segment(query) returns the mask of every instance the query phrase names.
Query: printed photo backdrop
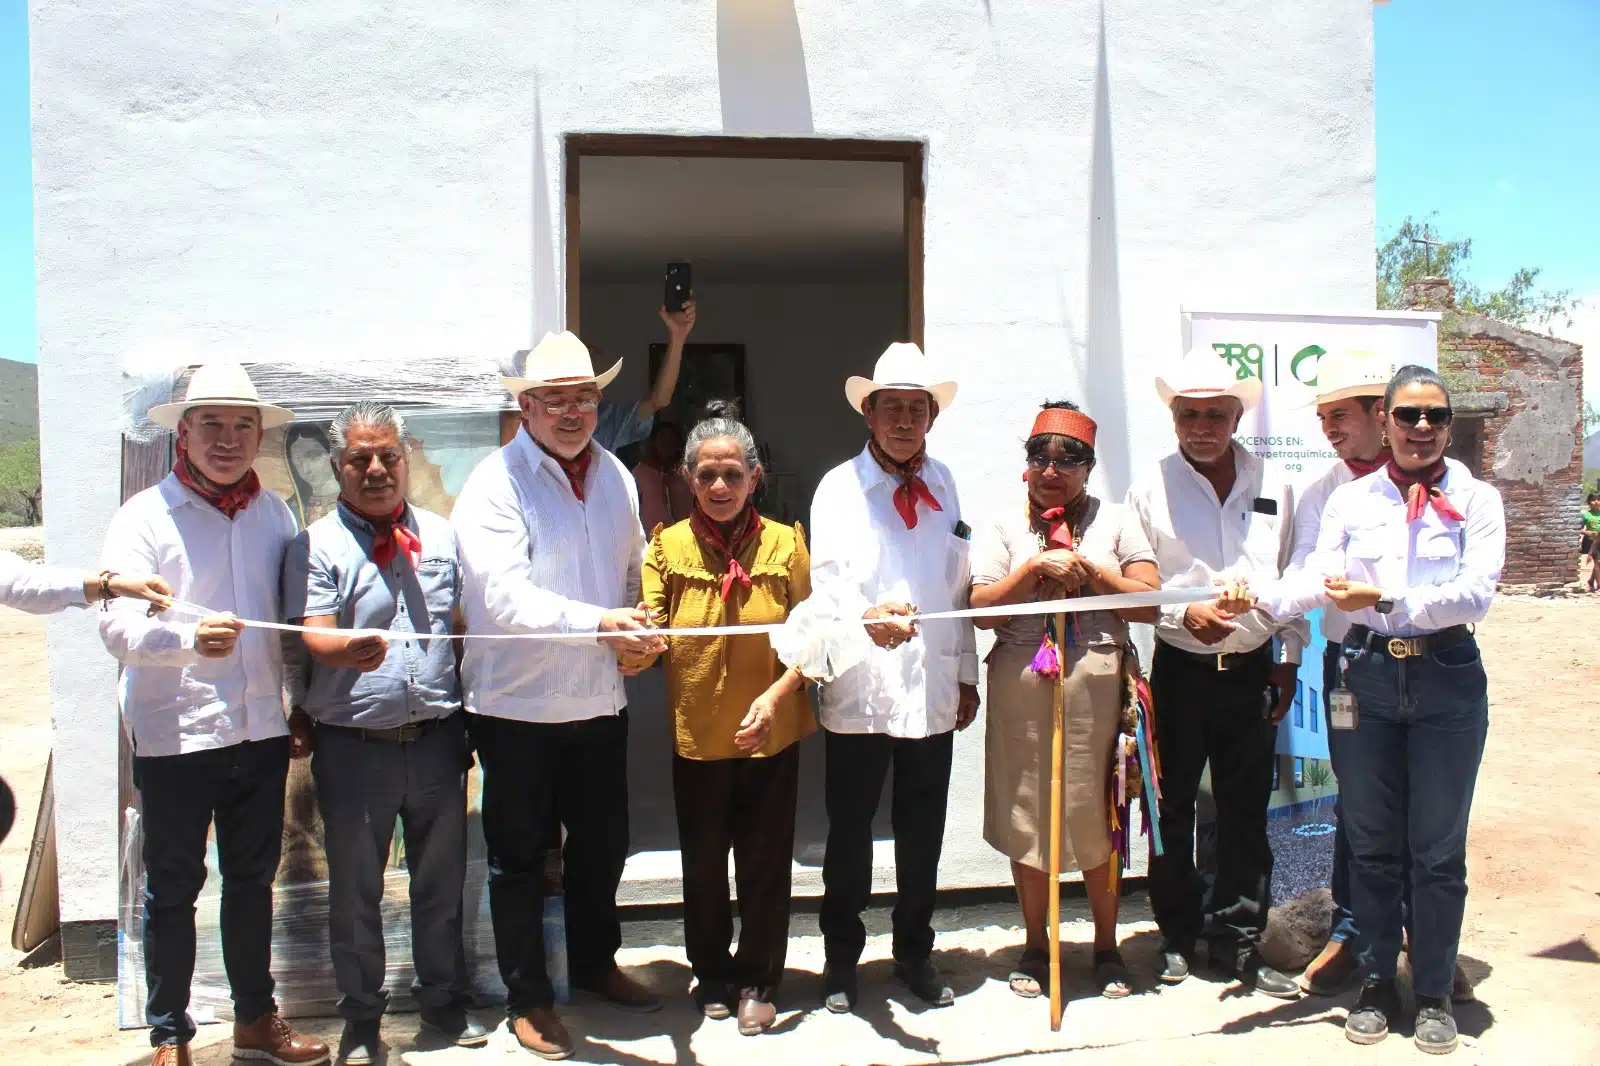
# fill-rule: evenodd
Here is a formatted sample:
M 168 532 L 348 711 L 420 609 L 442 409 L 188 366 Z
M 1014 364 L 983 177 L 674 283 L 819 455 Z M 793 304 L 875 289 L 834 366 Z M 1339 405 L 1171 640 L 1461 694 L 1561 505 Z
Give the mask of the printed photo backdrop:
M 393 397 L 406 416 L 411 446 L 410 503 L 448 517 L 459 493 L 476 464 L 504 441 L 498 379 L 468 368 L 434 367 L 428 383 L 387 378 L 385 389 L 367 391 L 358 371 L 335 382 L 292 367 L 251 367 L 250 371 L 264 400 L 288 405 L 301 417 L 267 433 L 255 468 L 267 488 L 285 499 L 302 528 L 332 511 L 338 494 L 327 430 L 332 413 L 361 394 Z M 292 762 L 287 786 L 283 852 L 275 884 L 273 967 L 280 1007 L 288 1016 L 330 1015 L 339 997 L 329 960 L 326 866 L 322 826 L 308 759 Z M 123 741 L 124 784 L 119 921 L 118 1018 L 123 1028 L 144 1026 L 145 987 L 142 948 L 142 837 L 137 794 L 129 782 L 130 752 Z M 475 767 L 468 779 L 468 871 L 464 894 L 464 942 L 473 992 L 481 1002 L 493 1002 L 505 994 L 497 972 L 487 901 L 487 865 L 480 820 L 481 776 Z M 197 955 L 190 1010 L 198 1023 L 230 1019 L 232 1007 L 221 952 L 218 918 L 221 883 L 213 841 L 208 843 L 206 884 L 197 903 Z M 388 986 L 397 1009 L 407 1009 L 412 978 L 408 882 L 402 838 L 397 829 L 385 882 L 383 909 Z M 134 416 L 125 460 L 124 498 L 159 479 L 171 467 L 171 435 L 149 433 Z M 547 903 L 547 941 L 551 947 L 551 969 L 564 996 L 565 966 L 559 897 Z M 146 403 L 183 395 L 187 375 L 180 375 Z M 552 862 L 552 888 L 559 886 L 559 859 Z

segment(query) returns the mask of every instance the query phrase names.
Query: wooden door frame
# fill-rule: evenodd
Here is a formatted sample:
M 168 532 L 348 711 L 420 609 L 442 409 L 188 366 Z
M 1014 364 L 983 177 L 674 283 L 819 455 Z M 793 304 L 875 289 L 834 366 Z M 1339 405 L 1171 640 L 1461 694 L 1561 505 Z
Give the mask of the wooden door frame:
M 580 221 L 580 169 L 583 156 L 763 159 L 887 162 L 901 163 L 904 175 L 904 237 L 906 245 L 906 296 L 904 310 L 904 337 L 922 347 L 924 339 L 924 171 L 925 145 L 919 141 L 891 141 L 821 138 L 783 138 L 633 134 L 571 133 L 564 136 L 564 178 L 566 329 L 580 333 L 579 279 Z

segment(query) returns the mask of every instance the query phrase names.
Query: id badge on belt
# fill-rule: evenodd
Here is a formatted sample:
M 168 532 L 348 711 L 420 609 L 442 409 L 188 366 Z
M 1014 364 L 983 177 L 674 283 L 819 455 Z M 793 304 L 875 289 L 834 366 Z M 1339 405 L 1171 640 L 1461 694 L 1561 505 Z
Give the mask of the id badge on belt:
M 1347 662 L 1342 655 L 1339 660 L 1340 666 L 1340 676 L 1338 685 L 1329 693 L 1329 708 L 1330 728 L 1337 730 L 1352 730 L 1358 727 L 1358 711 L 1356 698 L 1346 684 Z

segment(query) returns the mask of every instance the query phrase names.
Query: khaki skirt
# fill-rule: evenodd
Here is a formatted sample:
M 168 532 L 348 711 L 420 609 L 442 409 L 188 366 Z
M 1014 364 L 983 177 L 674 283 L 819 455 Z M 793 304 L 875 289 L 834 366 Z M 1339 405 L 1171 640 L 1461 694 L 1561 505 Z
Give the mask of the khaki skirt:
M 1058 680 L 1035 675 L 1029 668 L 1037 648 L 998 642 L 989 658 L 987 714 L 984 839 L 1014 861 L 1041 870 L 1048 869 L 1048 848 L 1053 692 Z M 1112 644 L 1063 650 L 1066 670 L 1064 726 L 1062 870 L 1096 869 L 1111 857 L 1107 788 L 1112 749 L 1119 727 L 1121 699 L 1121 649 Z

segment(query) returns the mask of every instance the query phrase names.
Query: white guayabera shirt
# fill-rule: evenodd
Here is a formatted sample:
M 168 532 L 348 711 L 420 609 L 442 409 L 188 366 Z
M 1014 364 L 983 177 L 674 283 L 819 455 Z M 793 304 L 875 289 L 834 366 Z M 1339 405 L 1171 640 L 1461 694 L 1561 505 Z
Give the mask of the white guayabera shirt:
M 198 619 L 148 615 L 145 601 L 116 601 L 100 616 L 99 629 L 104 645 L 123 665 L 119 698 L 137 757 L 168 756 L 286 735 L 281 636 L 275 631 L 246 627 L 229 656 L 205 659 L 194 649 Z M 280 571 L 285 549 L 297 532 L 295 519 L 281 498 L 264 489 L 232 520 L 168 474 L 160 483 L 135 495 L 118 510 L 108 530 L 102 558 L 103 567 L 121 573 L 156 574 L 167 580 L 177 599 L 242 618 L 273 622 L 280 620 Z
M 816 491 L 811 509 L 813 599 L 835 605 L 841 619 L 859 619 L 870 606 L 886 602 L 905 602 L 926 613 L 967 608 L 970 591 L 969 543 L 955 531 L 962 517 L 954 479 L 945 465 L 929 457 L 920 474 L 943 510 L 936 511 L 919 502 L 917 527 L 908 530 L 892 499 L 901 479 L 885 471 L 865 448 L 858 456 L 826 473 Z M 961 683 L 978 683 L 975 633 L 970 619 L 924 621 L 917 637 L 893 649 L 863 648 L 861 660 L 821 687 L 821 721 L 826 730 L 843 733 L 886 733 L 895 737 L 922 738 L 954 729 Z
M 70 606 L 85 606 L 88 602 L 85 596 L 83 575 L 77 571 L 34 564 L 11 552 L 0 550 L 0 605 L 37 615 L 50 614 Z
M 1323 606 L 1333 613 L 1322 583 L 1324 576 L 1342 576 L 1379 588 L 1395 605 L 1388 615 L 1370 609 L 1344 614 L 1348 621 L 1390 636 L 1419 636 L 1485 618 L 1504 564 L 1506 536 L 1503 502 L 1496 488 L 1473 477 L 1462 463 L 1446 459 L 1446 474 L 1439 487 L 1464 519 L 1444 518 L 1430 504 L 1416 521 L 1406 522 L 1406 498 L 1383 469 L 1334 490 L 1324 511 L 1316 545 L 1304 568 L 1261 591 L 1261 603 L 1282 617 Z
M 1157 474 L 1131 488 L 1127 502 L 1143 526 L 1158 560 L 1164 588 L 1210 586 L 1216 578 L 1246 577 L 1254 589 L 1277 580 L 1291 559 L 1295 508 L 1294 493 L 1287 483 L 1269 474 L 1257 457 L 1234 441 L 1236 478 L 1226 500 L 1218 500 L 1213 486 L 1177 451 L 1160 461 Z M 1207 646 L 1182 625 L 1187 603 L 1162 607 L 1156 633 L 1158 638 L 1180 649 L 1204 655 L 1249 652 L 1276 636 L 1281 640 L 1280 661 L 1298 663 L 1309 636 L 1309 626 L 1302 617 L 1279 622 L 1262 610 L 1253 610 L 1233 620 L 1237 628 L 1219 643 Z
M 485 458 L 473 472 L 451 512 L 462 568 L 462 607 L 468 633 L 566 633 L 588 639 L 576 641 L 467 640 L 461 669 L 464 705 L 471 712 L 530 722 L 564 722 L 617 714 L 627 701 L 616 655 L 609 643 L 594 638 L 606 611 L 639 604 L 645 537 L 639 521 L 635 480 L 616 457 L 593 442 L 582 502 L 577 499 L 562 468 L 522 429 L 510 443 Z

